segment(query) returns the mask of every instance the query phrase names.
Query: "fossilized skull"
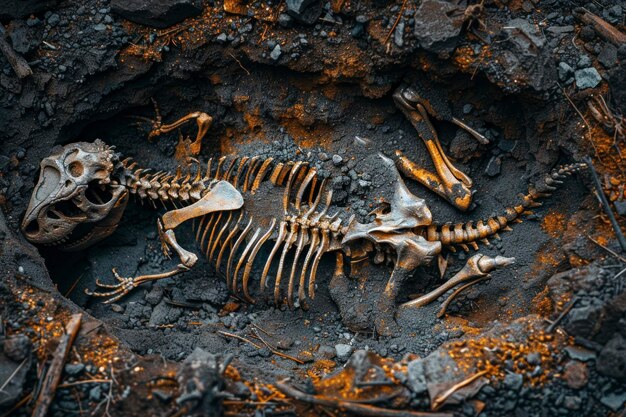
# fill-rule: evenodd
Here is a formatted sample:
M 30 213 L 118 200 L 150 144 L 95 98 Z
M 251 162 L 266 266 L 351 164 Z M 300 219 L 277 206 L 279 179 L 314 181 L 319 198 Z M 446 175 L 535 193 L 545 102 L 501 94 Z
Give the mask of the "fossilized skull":
M 411 270 L 420 265 L 429 264 L 432 260 L 441 250 L 441 243 L 428 241 L 421 234 L 421 230 L 432 223 L 432 215 L 424 200 L 412 194 L 408 189 L 399 174 L 392 160 L 380 154 L 380 157 L 388 168 L 396 174 L 395 191 L 388 207 L 382 207 L 374 211 L 375 217 L 373 222 L 364 224 L 354 221 L 350 224 L 342 242 L 354 252 L 354 245 L 357 240 L 364 240 L 382 246 L 386 245 L 392 248 L 396 256 L 395 264 L 400 267 Z
M 55 148 L 50 156 L 42 160 L 39 180 L 35 187 L 21 226 L 23 232 L 29 241 L 33 243 L 56 246 L 65 250 L 79 250 L 99 241 L 108 236 L 114 231 L 126 205 L 128 193 L 119 180 L 112 177 L 118 159 L 112 148 L 98 139 L 94 143 L 79 142 Z

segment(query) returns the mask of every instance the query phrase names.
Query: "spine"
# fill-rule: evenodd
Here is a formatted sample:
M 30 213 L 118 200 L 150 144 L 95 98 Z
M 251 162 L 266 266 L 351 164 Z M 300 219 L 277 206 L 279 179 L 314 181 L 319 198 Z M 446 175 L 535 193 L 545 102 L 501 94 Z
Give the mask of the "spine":
M 439 241 L 445 246 L 452 248 L 459 245 L 464 251 L 469 251 L 468 245 L 477 251 L 478 247 L 477 242 L 489 244 L 488 238 L 493 237 L 499 238 L 498 232 L 511 230 L 509 224 L 521 222 L 520 216 L 532 214 L 530 209 L 541 205 L 538 200 L 549 196 L 565 178 L 587 167 L 584 162 L 561 166 L 552 170 L 536 187 L 531 187 L 526 195 L 520 194 L 521 204 L 506 209 L 503 214 L 475 222 L 471 221 L 464 223 L 439 225 L 435 224 L 431 225 L 427 228 L 426 237 L 428 241 Z

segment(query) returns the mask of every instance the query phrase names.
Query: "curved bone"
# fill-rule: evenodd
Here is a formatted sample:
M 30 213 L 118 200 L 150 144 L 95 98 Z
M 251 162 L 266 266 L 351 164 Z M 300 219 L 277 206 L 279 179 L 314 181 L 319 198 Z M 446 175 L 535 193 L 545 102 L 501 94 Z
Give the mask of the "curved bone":
M 497 256 L 494 258 L 480 254 L 476 254 L 468 259 L 465 266 L 453 277 L 445 283 L 436 289 L 414 300 L 402 304 L 400 308 L 415 307 L 420 307 L 428 304 L 435 300 L 450 289 L 463 282 L 486 276 L 490 272 L 499 267 L 507 266 L 515 262 L 515 258 L 508 258 L 501 256 Z

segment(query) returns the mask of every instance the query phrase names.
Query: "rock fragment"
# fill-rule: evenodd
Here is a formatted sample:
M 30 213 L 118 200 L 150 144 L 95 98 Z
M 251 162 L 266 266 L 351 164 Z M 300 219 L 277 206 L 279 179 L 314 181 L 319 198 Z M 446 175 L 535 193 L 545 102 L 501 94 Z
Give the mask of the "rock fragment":
M 619 333 L 614 335 L 612 339 L 606 344 L 600 353 L 596 364 L 598 372 L 607 376 L 622 380 L 626 380 L 626 340 Z
M 594 88 L 600 83 L 602 79 L 600 75 L 597 70 L 593 67 L 589 67 L 575 71 L 576 86 L 580 89 Z
M 287 13 L 296 20 L 301 23 L 308 24 L 314 24 L 322 14 L 322 6 L 319 0 L 286 0 L 287 9 Z
M 187 18 L 200 15 L 202 11 L 201 3 L 196 0 L 112 0 L 110 4 L 112 11 L 117 14 L 130 21 L 148 26 L 160 28 L 165 28 L 182 21 Z
M 346 360 L 349 358 L 354 349 L 352 346 L 345 344 L 338 344 L 336 345 L 335 346 L 336 354 L 339 359 Z
M 423 48 L 429 51 L 439 53 L 450 53 L 456 46 L 461 30 L 463 21 L 462 16 L 456 17 L 452 12 L 458 7 L 449 2 L 438 0 L 424 0 L 415 13 L 414 17 L 415 21 L 414 28 L 415 37 Z
M 566 383 L 570 388 L 575 389 L 580 389 L 587 385 L 588 380 L 589 376 L 589 372 L 587 366 L 583 363 L 575 360 L 571 360 L 566 363 L 564 368 L 563 377 Z

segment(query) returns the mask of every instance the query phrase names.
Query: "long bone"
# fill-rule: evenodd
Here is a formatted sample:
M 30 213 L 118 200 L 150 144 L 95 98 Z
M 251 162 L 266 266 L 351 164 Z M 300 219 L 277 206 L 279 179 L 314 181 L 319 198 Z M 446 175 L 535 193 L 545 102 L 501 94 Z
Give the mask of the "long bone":
M 473 281 L 484 277 L 497 268 L 510 265 L 515 262 L 515 258 L 509 258 L 501 256 L 497 256 L 494 258 L 480 254 L 476 254 L 468 259 L 464 267 L 455 275 L 444 284 L 432 291 L 418 298 L 402 304 L 399 308 L 414 308 L 426 305 L 434 301 L 446 292 L 460 284 L 469 281 Z
M 219 211 L 240 209 L 243 205 L 243 197 L 231 184 L 225 181 L 219 181 L 214 183 L 202 198 L 195 203 L 180 209 L 170 211 L 165 213 L 158 222 L 158 229 L 165 249 L 170 248 L 176 252 L 181 262 L 171 271 L 159 274 L 145 275 L 129 278 L 120 276 L 114 268 L 113 273 L 119 283 L 115 285 L 107 285 L 97 281 L 97 285 L 112 290 L 104 293 L 99 292 L 85 291 L 89 295 L 100 297 L 111 297 L 103 303 L 111 303 L 116 301 L 144 282 L 168 278 L 188 270 L 196 264 L 198 258 L 195 254 L 184 249 L 178 244 L 173 230 L 182 223 L 187 220 Z
M 408 87 L 400 87 L 393 95 L 396 105 L 410 121 L 423 141 L 436 169 L 436 175 L 421 167 L 403 155 L 401 151 L 395 151 L 398 158 L 398 167 L 403 174 L 410 178 L 419 182 L 426 187 L 444 198 L 457 208 L 464 211 L 470 208 L 472 196 L 471 187 L 473 182 L 469 177 L 459 170 L 450 162 L 442 148 L 436 131 L 429 120 L 428 114 L 437 114 L 431 105 L 418 94 L 416 90 Z M 466 128 L 465 124 L 459 125 Z
M 208 131 L 212 124 L 213 118 L 205 112 L 193 112 L 186 115 L 170 124 L 163 124 L 161 115 L 156 101 L 152 99 L 155 115 L 155 119 L 139 116 L 132 116 L 130 117 L 141 122 L 147 122 L 152 128 L 147 137 L 151 139 L 174 130 L 190 121 L 195 119 L 197 124 L 198 129 L 195 140 L 192 142 L 187 139 L 180 139 L 176 149 L 175 158 L 182 162 L 188 162 L 188 158 L 199 155 L 201 150 L 202 140 Z

